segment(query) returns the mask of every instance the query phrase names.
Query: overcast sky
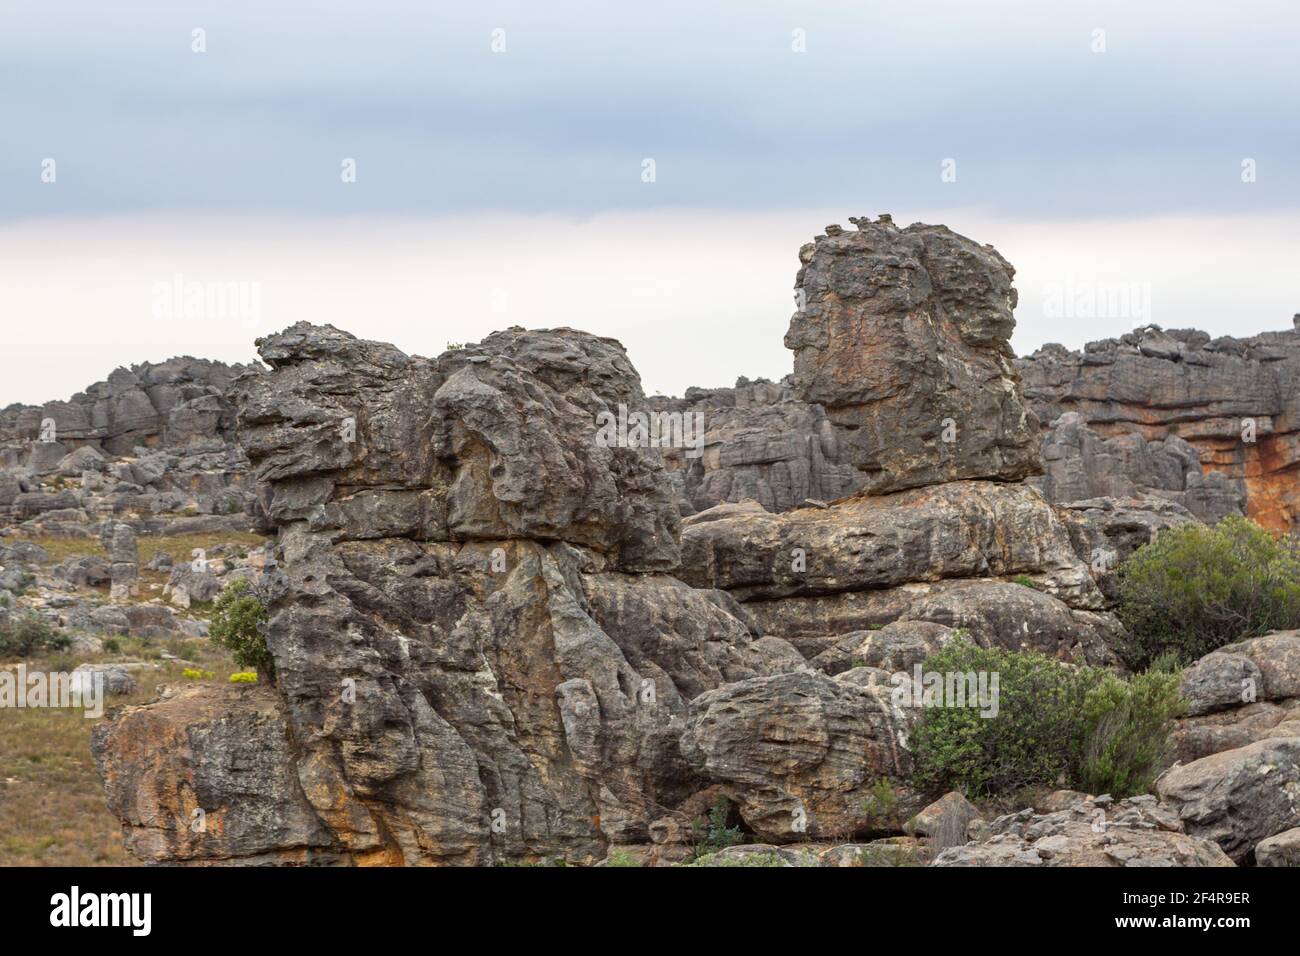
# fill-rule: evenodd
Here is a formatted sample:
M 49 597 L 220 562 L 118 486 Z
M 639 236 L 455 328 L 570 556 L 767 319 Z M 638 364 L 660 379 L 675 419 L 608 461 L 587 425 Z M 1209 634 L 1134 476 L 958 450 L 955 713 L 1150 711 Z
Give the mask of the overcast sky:
M 789 319 L 797 249 L 828 223 L 888 211 L 900 222 L 937 221 L 999 248 L 1018 268 L 1017 350 L 1120 334 L 1143 320 L 1234 335 L 1287 327 L 1300 307 L 1300 64 L 1300 5 L 1293 2 L 804 2 L 508 3 L 326 2 L 0 1 L 0 404 L 64 397 L 124 364 L 181 353 L 248 361 L 253 338 L 301 319 L 323 321 L 427 355 L 508 325 L 571 325 L 623 340 L 651 392 L 790 371 L 781 339 Z M 1059 307 L 1079 290 L 1126 302 L 1096 315 Z M 208 297 L 198 315 L 173 307 L 196 287 Z M 224 306 L 211 297 L 229 287 L 244 297 Z

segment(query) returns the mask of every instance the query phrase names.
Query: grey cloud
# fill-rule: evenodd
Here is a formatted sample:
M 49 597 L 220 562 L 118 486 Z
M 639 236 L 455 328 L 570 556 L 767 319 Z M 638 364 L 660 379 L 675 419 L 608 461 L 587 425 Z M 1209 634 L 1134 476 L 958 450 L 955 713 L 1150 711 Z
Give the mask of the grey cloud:
M 0 41 L 0 218 L 172 210 L 313 214 L 496 211 L 586 213 L 685 205 L 743 208 L 973 206 L 1019 216 L 1135 215 L 1173 211 L 1245 212 L 1294 206 L 1300 193 L 1300 96 L 1290 48 L 1300 17 L 1293 3 L 1146 3 L 995 4 L 687 3 L 677 0 L 633 6 L 573 2 L 434 5 L 388 0 L 364 4 L 142 2 L 108 7 L 90 0 L 54 1 L 8 13 Z M 337 176 L 344 156 L 358 159 L 360 182 L 343 189 Z M 57 188 L 39 183 L 39 162 L 48 155 L 60 163 Z M 1242 157 L 1257 159 L 1260 179 L 1247 190 L 1238 177 Z M 190 29 L 208 29 L 208 53 L 190 53 Z M 490 30 L 505 28 L 508 53 L 490 53 Z M 958 182 L 940 182 L 939 162 L 956 158 Z M 1107 53 L 1088 50 L 1093 27 L 1107 30 Z M 657 183 L 639 181 L 644 156 L 657 160 Z M 790 51 L 794 28 L 806 29 L 808 53 Z

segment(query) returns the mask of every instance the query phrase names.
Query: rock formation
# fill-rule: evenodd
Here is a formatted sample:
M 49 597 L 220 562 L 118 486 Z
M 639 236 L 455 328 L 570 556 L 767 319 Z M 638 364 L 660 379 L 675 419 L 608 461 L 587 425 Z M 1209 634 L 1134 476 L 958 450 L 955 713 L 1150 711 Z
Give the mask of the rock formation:
M 306 322 L 257 341 L 266 369 L 246 369 L 227 389 L 239 449 L 255 482 L 257 521 L 276 538 L 276 561 L 255 577 L 270 611 L 265 633 L 277 674 L 274 687 L 195 686 L 116 713 L 96 729 L 92 747 L 131 850 L 148 862 L 315 864 L 493 864 L 554 858 L 594 864 L 624 846 L 655 862 L 679 862 L 711 808 L 767 844 L 824 844 L 896 833 L 871 807 L 882 783 L 908 820 L 933 797 L 909 789 L 908 733 L 918 713 L 893 698 L 894 678 L 961 634 L 985 646 L 1032 648 L 1075 663 L 1112 664 L 1120 628 L 1108 599 L 1112 566 L 1163 527 L 1231 512 L 1233 488 L 1198 471 L 1191 436 L 1102 437 L 1056 408 L 1046 438 L 1022 394 L 1010 347 L 1013 269 L 995 252 L 937 226 L 896 227 L 885 216 L 850 233 L 833 226 L 800 252 L 799 310 L 791 321 L 792 378 L 649 400 L 619 343 L 573 330 L 507 330 L 430 360 Z M 1109 809 L 1106 836 L 1091 828 L 1103 797 L 971 824 L 971 843 L 934 845 L 940 866 L 1008 863 L 1226 865 L 1295 822 L 1235 770 L 1240 792 L 1268 807 L 1267 822 L 1245 830 L 1206 795 L 1209 772 L 1190 763 L 1166 773 L 1167 806 L 1148 796 Z M 1178 732 L 1227 712 L 1231 680 L 1258 672 L 1265 706 L 1282 712 L 1291 695 L 1289 643 L 1233 647 L 1189 676 L 1189 695 L 1201 702 Z M 920 851 L 914 842 L 769 852 L 781 865 L 830 865 Z M 701 443 L 660 448 L 632 418 L 705 414 Z M 207 593 L 201 570 L 172 569 L 173 593 Z M 109 566 L 69 565 L 68 576 L 114 575 Z M 722 851 L 715 863 L 761 855 L 756 847 Z
M 1013 268 L 989 246 L 981 246 L 941 226 L 912 225 L 902 230 L 884 217 L 881 221 L 856 220 L 857 230 L 847 231 L 834 227 L 800 250 L 801 267 L 796 282 L 797 310 L 784 343 L 794 351 L 794 386 L 798 398 L 824 406 L 830 419 L 842 427 L 848 460 L 864 474 L 868 490 L 889 491 L 963 478 L 1020 479 L 1039 470 L 1037 423 L 1021 398 L 1009 340 L 1014 324 Z
M 1187 833 L 1179 817 L 1158 804 L 1154 796 L 1144 795 L 1115 803 L 1108 796 L 1099 798 L 1062 792 L 1059 796 L 1070 797 L 1068 806 L 1040 813 L 1027 809 L 1001 817 L 977 831 L 975 838 L 966 844 L 942 851 L 934 861 L 934 866 L 1108 866 L 1141 867 L 1164 866 L 1209 867 L 1233 866 L 1233 862 L 1216 843 Z
M 183 448 L 190 445 L 210 446 L 231 435 L 234 413 L 223 397 L 225 387 L 248 367 L 183 357 L 160 363 L 147 363 L 115 370 L 106 381 L 96 383 L 67 401 L 52 401 L 40 406 L 12 405 L 0 411 L 0 444 L 29 443 L 57 446 L 50 449 L 26 446 L 27 466 L 38 472 L 75 449 L 87 447 L 107 456 L 129 456 L 137 447 L 160 448 Z M 5 455 L 13 455 L 15 448 L 8 447 Z M 6 465 L 18 464 L 7 456 Z
M 246 458 L 234 440 L 235 411 L 224 392 L 234 377 L 249 368 L 180 357 L 163 363 L 122 368 L 68 401 L 35 406 L 15 405 L 0 411 L 0 625 L 9 615 L 35 616 L 51 627 L 67 632 L 74 648 L 96 650 L 104 637 L 134 634 L 148 639 L 205 635 L 208 627 L 200 617 L 184 613 L 190 600 L 158 583 L 155 573 L 170 569 L 171 556 L 157 549 L 148 567 L 139 562 L 142 543 L 201 541 L 212 552 L 202 575 L 209 589 L 198 597 L 211 600 L 231 574 L 248 574 L 256 561 L 254 502 Z M 60 561 L 50 556 L 55 548 L 69 555 Z
M 557 854 L 595 862 L 608 842 L 646 841 L 651 822 L 674 814 L 712 784 L 690 766 L 679 748 L 690 700 L 715 687 L 770 674 L 800 658 L 784 641 L 759 638 L 723 593 L 693 589 L 665 573 L 679 564 L 677 505 L 656 450 L 603 446 L 595 439 L 599 412 L 644 404 L 638 379 L 617 343 L 581 333 L 508 331 L 431 361 L 331 330 L 301 325 L 258 342 L 270 370 L 236 380 L 240 438 L 255 468 L 266 516 L 278 526 L 283 572 L 273 590 L 268 638 L 276 663 L 279 702 L 274 714 L 245 724 L 265 734 L 268 749 L 299 740 L 289 773 L 330 837 L 322 848 L 306 834 L 281 858 L 420 863 L 484 863 Z M 128 712 L 96 739 L 106 776 L 164 720 L 187 721 L 201 700 Z M 216 841 L 193 849 L 169 818 L 138 845 L 155 858 L 232 859 L 245 850 Z M 174 778 L 170 772 L 109 790 L 123 819 L 146 818 Z M 188 779 L 220 755 L 207 752 L 178 772 Z M 220 748 L 228 738 L 216 733 L 203 739 Z
M 247 367 L 179 357 L 163 363 L 122 368 L 71 399 L 38 406 L 13 405 L 0 411 L 0 522 L 28 533 L 83 537 L 94 534 L 103 516 L 129 517 L 139 530 L 157 533 L 165 523 L 177 530 L 240 529 L 251 525 L 244 517 L 251 499 L 243 484 L 247 463 L 233 439 L 234 410 L 223 394 L 231 381 Z
M 655 396 L 649 401 L 655 411 L 699 416 L 704 426 L 701 455 L 688 457 L 684 448 L 664 448 L 664 458 L 685 516 L 724 502 L 755 501 L 771 512 L 787 511 L 810 499 L 828 501 L 851 494 L 866 485 L 866 476 L 850 463 L 842 429 L 835 426 L 821 405 L 799 401 L 788 379 L 780 383 L 742 383 L 731 389 L 688 389 L 684 400 Z
M 1016 363 L 1023 378 L 1025 397 L 1040 420 L 1048 425 L 1073 412 L 1105 441 L 1108 458 L 1116 452 L 1135 463 L 1143 457 L 1142 440 L 1160 446 L 1153 457 L 1187 458 L 1186 445 L 1195 450 L 1195 460 L 1206 474 L 1203 481 L 1180 481 L 1172 467 L 1155 465 L 1162 475 L 1155 494 L 1184 492 L 1187 507 L 1207 521 L 1230 511 L 1234 501 L 1244 497 L 1247 515 L 1277 532 L 1294 528 L 1300 515 L 1300 329 L 1267 333 L 1244 339 L 1229 337 L 1213 339 L 1204 332 L 1146 327 L 1120 337 L 1089 343 L 1081 353 L 1050 344 Z M 1115 470 L 1113 463 L 1091 463 L 1085 453 L 1083 471 L 1094 481 L 1108 481 Z M 1140 485 L 1148 472 L 1141 462 L 1126 475 Z M 1065 426 L 1077 431 L 1079 420 L 1070 418 Z M 1052 444 L 1070 446 L 1072 439 Z
M 1052 502 L 1083 508 L 1098 499 L 1132 501 L 1139 498 L 1143 511 L 1161 507 L 1150 498 L 1172 501 L 1200 520 L 1211 524 L 1228 515 L 1245 514 L 1245 492 L 1221 472 L 1203 473 L 1198 452 L 1194 447 L 1173 433 L 1150 443 L 1137 432 L 1120 433 L 1105 439 L 1089 427 L 1080 413 L 1071 411 L 1052 421 L 1044 436 L 1042 450 L 1045 467 L 1044 477 L 1032 480 Z

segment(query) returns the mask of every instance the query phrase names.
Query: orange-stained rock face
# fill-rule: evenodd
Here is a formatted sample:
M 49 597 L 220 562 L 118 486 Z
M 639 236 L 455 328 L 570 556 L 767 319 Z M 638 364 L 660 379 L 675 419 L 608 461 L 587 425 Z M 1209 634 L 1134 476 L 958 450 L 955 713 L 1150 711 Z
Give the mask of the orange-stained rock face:
M 1297 446 L 1297 434 L 1273 435 L 1261 437 L 1256 444 L 1244 446 L 1245 457 L 1242 470 L 1248 497 L 1248 515 L 1262 525 L 1277 533 L 1285 533 L 1300 525 L 1300 450 Z
M 221 684 L 197 684 L 157 703 L 119 710 L 94 729 L 91 746 L 103 780 L 110 810 L 121 819 L 128 848 L 143 861 L 158 862 L 182 859 L 201 864 L 248 863 L 298 864 L 341 861 L 329 834 L 313 811 L 292 772 L 289 743 L 278 696 L 269 687 Z
M 1213 490 L 1218 498 L 1201 517 L 1211 521 L 1227 512 L 1222 487 L 1229 486 L 1245 497 L 1244 513 L 1269 529 L 1280 534 L 1300 528 L 1300 329 L 1260 334 L 1248 339 L 1210 338 L 1206 333 L 1182 330 L 1165 332 L 1151 326 L 1116 339 L 1090 343 L 1081 354 L 1051 344 L 1018 361 L 1027 398 L 1051 435 L 1054 423 L 1063 413 L 1078 412 L 1093 431 L 1107 438 L 1136 434 L 1150 442 L 1167 441 L 1172 436 L 1195 449 L 1204 476 L 1224 476 Z M 1205 488 L 1192 489 L 1206 498 Z

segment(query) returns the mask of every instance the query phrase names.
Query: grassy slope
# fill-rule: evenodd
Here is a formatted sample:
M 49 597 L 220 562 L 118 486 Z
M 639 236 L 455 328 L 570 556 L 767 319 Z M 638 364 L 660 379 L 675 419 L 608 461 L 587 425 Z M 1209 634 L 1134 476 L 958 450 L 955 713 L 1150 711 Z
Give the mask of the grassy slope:
M 108 811 L 89 747 L 91 728 L 98 722 L 77 711 L 50 709 L 7 709 L 0 712 L 0 866 L 50 866 L 137 865 L 123 847 L 119 824 Z M 145 642 L 135 638 L 118 638 L 122 651 L 91 656 L 61 654 L 27 661 L 28 670 L 70 671 L 79 663 L 118 660 L 155 660 L 162 669 L 136 672 L 138 687 L 133 696 L 110 698 L 109 707 L 153 700 L 159 684 L 183 682 L 184 662 L 160 660 L 163 649 L 214 673 L 220 681 L 236 669 L 229 656 L 202 639 Z M 264 539 L 250 533 L 140 538 L 141 563 L 163 549 L 177 561 L 188 561 L 193 548 L 212 548 L 223 543 L 256 548 Z M 103 554 L 96 539 L 36 538 L 30 540 L 48 550 L 53 565 L 74 554 Z M 142 599 L 159 596 L 166 575 L 142 574 Z M 16 661 L 0 661 L 0 666 L 11 666 Z

